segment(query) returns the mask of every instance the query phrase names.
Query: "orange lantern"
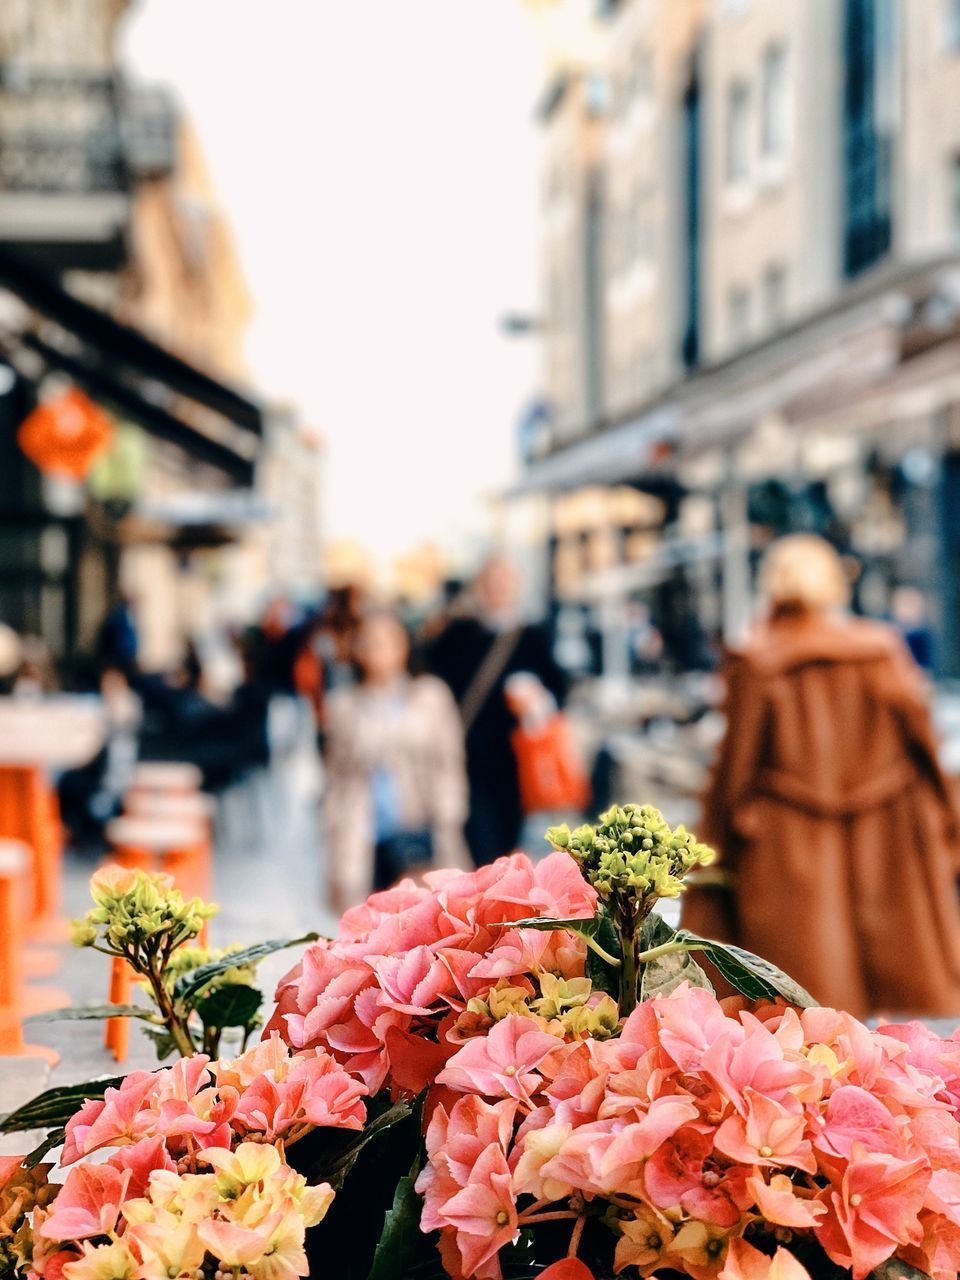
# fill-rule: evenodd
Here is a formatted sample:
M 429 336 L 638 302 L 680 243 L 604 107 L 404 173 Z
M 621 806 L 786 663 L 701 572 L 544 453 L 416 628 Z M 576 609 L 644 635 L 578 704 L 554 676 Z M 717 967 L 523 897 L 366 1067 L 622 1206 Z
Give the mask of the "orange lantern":
M 113 426 L 109 417 L 80 389 L 73 387 L 39 404 L 22 422 L 17 435 L 18 443 L 24 454 L 42 471 L 65 476 L 78 481 L 87 475 L 97 457 L 110 445 L 113 437 Z

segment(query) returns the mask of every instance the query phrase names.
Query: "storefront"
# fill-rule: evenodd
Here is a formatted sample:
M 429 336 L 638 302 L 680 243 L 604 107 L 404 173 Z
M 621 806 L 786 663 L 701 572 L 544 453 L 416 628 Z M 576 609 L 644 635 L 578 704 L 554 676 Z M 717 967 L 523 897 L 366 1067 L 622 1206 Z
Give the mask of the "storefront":
M 175 543 L 183 531 L 172 525 L 169 539 L 155 521 L 146 540 L 130 532 L 144 526 L 131 518 L 138 504 L 176 493 L 220 494 L 251 489 L 264 429 L 264 413 L 254 402 L 154 344 L 142 334 L 66 292 L 60 283 L 6 249 L 0 249 L 0 289 L 20 307 L 23 323 L 5 332 L 0 342 L 0 530 L 3 552 L 0 576 L 0 617 L 19 631 L 43 636 L 56 656 L 69 664 L 94 645 L 99 622 L 118 593 L 125 550 L 138 541 L 168 543 L 171 566 L 192 549 Z M 70 483 L 43 473 L 22 455 L 16 431 L 28 413 L 53 387 L 76 386 L 121 425 L 113 447 L 128 450 L 130 432 L 143 442 L 138 464 L 114 466 L 114 485 Z

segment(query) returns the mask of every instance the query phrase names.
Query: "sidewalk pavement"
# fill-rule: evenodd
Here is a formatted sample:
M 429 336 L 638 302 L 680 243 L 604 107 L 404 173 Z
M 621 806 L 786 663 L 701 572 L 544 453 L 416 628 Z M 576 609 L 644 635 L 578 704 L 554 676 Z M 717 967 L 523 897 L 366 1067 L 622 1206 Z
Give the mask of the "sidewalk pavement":
M 219 801 L 215 822 L 214 899 L 222 908 L 210 925 L 211 946 L 246 945 L 276 937 L 295 937 L 311 931 L 329 935 L 336 929 L 336 920 L 324 903 L 322 854 L 318 815 L 318 770 L 316 758 L 301 750 L 225 794 Z M 62 1057 L 51 1073 L 42 1058 L 0 1058 L 0 1114 L 10 1111 L 47 1087 L 157 1067 L 153 1046 L 135 1023 L 131 1028 L 129 1057 L 117 1064 L 103 1046 L 104 1022 L 29 1022 L 25 1028 L 26 1041 L 55 1048 Z M 43 983 L 63 989 L 70 1004 L 101 1004 L 107 1002 L 110 962 L 104 955 L 64 943 L 59 971 Z M 82 915 L 90 905 L 87 883 L 97 863 L 67 854 L 64 871 L 63 914 L 69 919 Z M 278 952 L 261 963 L 258 972 L 265 1016 L 270 1016 L 276 982 L 294 962 L 300 950 Z M 0 1136 L 0 1154 L 25 1150 L 23 1135 Z

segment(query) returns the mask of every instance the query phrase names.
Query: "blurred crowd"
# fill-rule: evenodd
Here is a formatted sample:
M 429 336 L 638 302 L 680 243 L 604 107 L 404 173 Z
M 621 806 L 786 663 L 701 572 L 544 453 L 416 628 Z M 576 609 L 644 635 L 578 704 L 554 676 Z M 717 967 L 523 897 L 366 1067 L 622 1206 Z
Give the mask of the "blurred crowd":
M 430 869 L 479 867 L 519 848 L 530 816 L 575 819 L 626 796 L 604 733 L 591 735 L 581 707 L 576 734 L 564 709 L 574 683 L 554 656 L 562 647 L 543 625 L 524 619 L 518 573 L 509 561 L 495 556 L 467 583 L 451 583 L 435 608 L 417 614 L 402 605 L 387 606 L 354 585 L 336 588 L 314 609 L 274 599 L 256 624 L 228 636 L 237 676 L 228 694 L 212 692 L 202 648 L 188 643 L 175 670 L 154 673 L 141 667 L 135 598 L 120 599 L 104 621 L 91 670 L 74 680 L 75 690 L 99 697 L 106 728 L 101 750 L 58 778 L 62 814 L 75 848 L 98 847 L 105 825 L 118 811 L 136 760 L 182 760 L 197 765 L 210 792 L 240 785 L 272 763 L 271 711 L 278 703 L 293 707 L 321 767 L 327 898 L 336 911 Z M 849 568 L 824 540 L 796 534 L 772 545 L 761 568 L 757 623 L 743 645 L 728 650 L 720 661 L 726 711 L 696 819 L 700 835 L 720 850 L 720 862 L 684 899 L 684 924 L 696 931 L 747 946 L 790 972 L 820 1000 L 852 1011 L 960 1013 L 960 927 L 956 883 L 960 862 L 960 816 L 952 782 L 942 770 L 929 707 L 929 636 L 914 598 L 901 599 L 899 625 L 856 618 L 849 609 Z M 56 668 L 41 642 L 0 629 L 0 691 L 23 703 L 53 694 L 58 688 Z M 637 652 L 646 670 L 657 672 L 661 640 L 649 617 L 637 617 Z

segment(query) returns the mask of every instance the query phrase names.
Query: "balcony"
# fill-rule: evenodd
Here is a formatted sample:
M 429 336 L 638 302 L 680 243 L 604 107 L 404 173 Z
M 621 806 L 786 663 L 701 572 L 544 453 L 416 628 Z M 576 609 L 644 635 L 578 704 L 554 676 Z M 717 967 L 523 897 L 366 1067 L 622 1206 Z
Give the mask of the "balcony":
M 132 185 L 137 181 L 169 174 L 174 162 L 174 119 L 168 99 L 159 93 L 126 93 L 113 75 L 76 72 L 38 72 L 13 63 L 0 64 L 0 244 L 13 246 L 54 269 L 116 270 L 125 260 L 124 236 L 130 213 Z

